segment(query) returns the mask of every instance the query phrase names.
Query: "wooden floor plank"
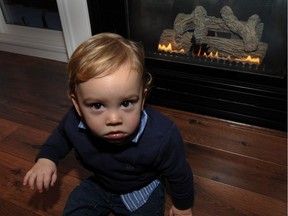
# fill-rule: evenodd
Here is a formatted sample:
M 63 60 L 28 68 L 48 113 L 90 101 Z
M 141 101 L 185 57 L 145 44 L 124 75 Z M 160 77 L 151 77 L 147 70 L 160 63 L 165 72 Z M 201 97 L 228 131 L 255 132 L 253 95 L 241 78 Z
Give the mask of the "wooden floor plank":
M 58 177 L 57 184 L 51 189 L 47 193 L 47 191 L 40 194 L 35 191 L 32 191 L 22 185 L 23 178 L 26 172 L 32 165 L 32 163 L 9 154 L 0 151 L 0 170 L 1 174 L 0 181 L 0 190 L 1 198 L 22 208 L 40 215 L 47 215 L 52 216 L 61 215 L 68 196 L 74 187 L 79 183 L 79 179 L 73 177 L 69 175 L 64 175 L 58 172 Z
M 0 117 L 0 141 L 1 141 L 7 137 L 11 134 L 16 130 L 18 129 L 20 125 L 14 122 L 6 120 L 7 119 L 1 119 Z
M 156 106 L 155 107 L 159 110 L 169 116 L 177 125 L 181 130 L 184 139 L 188 142 L 213 148 L 220 149 L 224 151 L 231 152 L 249 157 L 258 158 L 258 159 L 286 166 L 287 164 L 287 133 L 243 124 L 238 124 L 235 122 L 213 118 L 214 117 L 203 116 L 192 113 L 182 111 L 178 111 L 169 112 L 170 109 Z
M 1 198 L 0 199 L 0 215 L 5 216 L 39 216 L 39 214 L 37 214 L 29 210 L 19 207 L 19 206 L 12 203 L 8 201 Z
M 2 152 L 13 155 L 16 157 L 21 158 L 34 163 L 36 156 L 39 152 L 42 145 L 51 133 L 28 126 L 22 125 L 18 125 L 18 128 L 12 133 L 0 142 L 0 147 Z M 62 160 L 58 167 L 58 171 L 79 178 L 83 178 L 87 177 L 92 174 L 86 170 L 82 167 L 80 165 L 75 158 L 74 153 L 72 152 L 63 160 Z M 1 123 L 1 118 L 0 121 Z
M 196 191 L 196 195 L 194 211 L 196 216 L 208 215 L 221 216 L 255 215 L 268 216 L 282 216 L 286 215 L 286 203 L 277 199 L 262 195 L 208 179 L 201 177 L 195 176 Z M 40 215 L 60 215 L 66 199 L 70 192 L 79 181 L 79 180 L 68 175 L 63 176 L 60 172 L 59 176 L 59 180 L 54 188 L 53 188 L 48 192 L 41 194 L 31 191 L 21 185 L 22 179 L 24 174 L 23 170 L 25 170 L 32 165 L 31 163 L 8 154 L 4 154 L 0 151 L 0 156 L 2 159 L 0 163 L 0 170 L 3 175 L 0 179 L 1 188 L 0 189 L 1 196 L 6 200 L 22 208 L 35 212 Z
M 52 131 L 71 105 L 71 103 L 66 94 L 66 79 L 65 68 L 66 64 L 53 61 L 48 61 L 44 59 L 36 58 L 31 58 L 26 56 L 18 55 L 12 55 L 14 60 L 10 61 L 11 54 L 4 55 L 3 52 L 0 52 L 1 65 L 0 74 L 0 117 L 22 124 L 26 124 L 36 128 L 46 129 Z M 17 57 L 18 64 L 15 64 L 15 56 Z
M 33 162 L 35 159 L 36 154 L 40 151 L 41 146 L 48 137 L 50 134 L 48 132 L 27 126 L 18 124 L 18 127 L 4 139 L 0 142 L 1 151 L 4 152 L 15 155 L 16 156 L 27 160 Z M 1 118 L 0 121 L 1 123 Z
M 288 167 L 269 163 L 251 158 L 244 157 L 240 155 L 234 155 L 230 153 L 191 144 L 186 144 L 186 158 L 193 168 L 195 174 L 210 179 L 237 187 L 257 193 L 273 197 L 285 201 L 287 198 L 287 168 Z
M 286 216 L 287 212 L 286 208 L 287 206 L 286 202 L 275 199 L 268 196 L 261 195 L 253 192 L 210 180 L 209 179 L 196 176 L 195 178 L 196 188 L 196 196 L 194 212 L 196 216 L 212 215 L 215 216 L 282 216 Z

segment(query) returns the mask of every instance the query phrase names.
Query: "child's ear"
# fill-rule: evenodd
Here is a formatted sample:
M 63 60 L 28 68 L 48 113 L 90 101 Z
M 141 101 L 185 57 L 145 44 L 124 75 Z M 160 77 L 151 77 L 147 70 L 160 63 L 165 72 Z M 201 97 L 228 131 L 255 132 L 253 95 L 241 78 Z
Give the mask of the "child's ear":
M 77 98 L 74 94 L 71 94 L 71 98 L 74 106 L 79 116 L 82 117 L 81 109 L 80 108 Z

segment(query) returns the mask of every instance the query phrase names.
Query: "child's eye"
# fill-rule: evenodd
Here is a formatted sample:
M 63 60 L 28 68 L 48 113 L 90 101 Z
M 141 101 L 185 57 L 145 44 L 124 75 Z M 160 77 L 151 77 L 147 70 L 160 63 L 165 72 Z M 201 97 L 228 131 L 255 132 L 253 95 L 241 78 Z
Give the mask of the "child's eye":
M 133 103 L 133 102 L 129 100 L 130 101 L 126 101 L 122 102 L 122 106 L 126 108 L 132 105 Z
M 99 109 L 103 108 L 103 104 L 99 103 L 95 103 L 88 105 L 93 109 L 99 110 Z

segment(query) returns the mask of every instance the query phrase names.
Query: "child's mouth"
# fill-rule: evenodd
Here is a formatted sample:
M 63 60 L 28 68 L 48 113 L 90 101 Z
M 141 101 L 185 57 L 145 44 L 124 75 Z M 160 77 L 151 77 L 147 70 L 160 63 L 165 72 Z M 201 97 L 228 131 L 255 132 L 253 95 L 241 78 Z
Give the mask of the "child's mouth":
M 114 140 L 114 142 L 121 141 L 127 137 L 127 134 L 121 131 L 114 131 L 107 133 L 104 137 L 105 139 L 113 142 Z

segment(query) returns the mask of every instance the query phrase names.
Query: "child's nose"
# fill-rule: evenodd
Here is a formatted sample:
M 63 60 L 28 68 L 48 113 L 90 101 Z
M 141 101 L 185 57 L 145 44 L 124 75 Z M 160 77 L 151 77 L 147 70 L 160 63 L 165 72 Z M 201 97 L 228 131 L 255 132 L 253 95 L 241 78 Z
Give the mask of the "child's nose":
M 109 112 L 109 113 L 106 120 L 106 125 L 118 125 L 122 123 L 122 119 L 120 114 L 118 114 L 120 113 L 116 111 L 113 111 Z

